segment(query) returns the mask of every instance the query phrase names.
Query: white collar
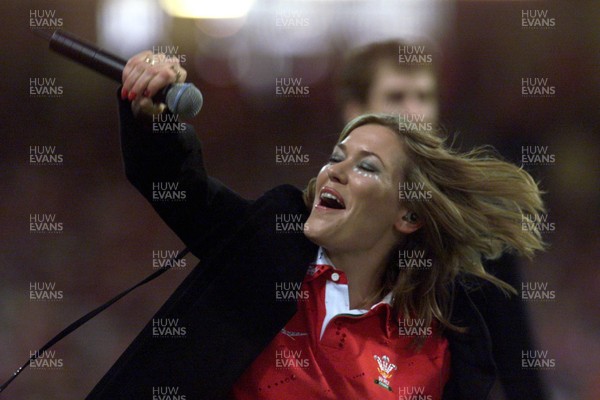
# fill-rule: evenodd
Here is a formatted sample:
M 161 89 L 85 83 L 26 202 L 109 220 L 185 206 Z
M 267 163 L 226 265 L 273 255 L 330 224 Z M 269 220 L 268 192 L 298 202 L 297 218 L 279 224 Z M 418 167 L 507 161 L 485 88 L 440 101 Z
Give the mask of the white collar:
M 334 265 L 327 255 L 325 250 L 323 247 L 319 247 L 315 264 L 320 265 L 329 265 L 336 269 Z
M 315 264 L 320 265 L 329 265 L 336 269 L 335 265 L 331 261 L 326 253 L 326 251 L 323 247 L 319 246 L 319 247 Z M 392 293 L 391 291 L 381 299 L 382 300 L 372 306 L 371 309 L 372 309 L 381 304 L 386 304 L 391 305 L 392 297 Z M 366 312 L 369 310 L 361 310 Z

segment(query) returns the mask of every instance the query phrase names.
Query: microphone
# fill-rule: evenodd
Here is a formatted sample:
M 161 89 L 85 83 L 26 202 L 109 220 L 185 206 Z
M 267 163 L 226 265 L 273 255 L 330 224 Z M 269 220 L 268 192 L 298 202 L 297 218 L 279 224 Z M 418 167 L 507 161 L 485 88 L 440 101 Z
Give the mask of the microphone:
M 48 39 L 50 49 L 99 73 L 120 83 L 122 78 L 122 74 L 126 61 L 97 47 L 93 44 L 85 41 L 68 32 L 61 30 L 56 30 L 51 35 L 36 30 L 36 33 Z M 153 97 L 153 101 L 165 103 L 171 112 L 179 115 L 183 118 L 192 118 L 200 111 L 203 101 L 202 93 L 191 83 L 176 83 L 167 86 Z

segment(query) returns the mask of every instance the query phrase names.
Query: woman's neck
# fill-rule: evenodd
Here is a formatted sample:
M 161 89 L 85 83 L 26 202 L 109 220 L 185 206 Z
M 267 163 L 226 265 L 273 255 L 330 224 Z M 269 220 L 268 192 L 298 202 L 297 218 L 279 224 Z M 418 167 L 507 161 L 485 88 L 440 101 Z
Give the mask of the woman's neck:
M 327 251 L 327 255 L 334 265 L 336 269 L 342 270 L 346 275 L 348 282 L 350 309 L 367 309 L 374 304 L 372 297 L 380 288 L 382 280 L 382 275 L 386 269 L 389 257 L 389 252 L 377 251 L 374 249 L 364 251 L 344 252 Z

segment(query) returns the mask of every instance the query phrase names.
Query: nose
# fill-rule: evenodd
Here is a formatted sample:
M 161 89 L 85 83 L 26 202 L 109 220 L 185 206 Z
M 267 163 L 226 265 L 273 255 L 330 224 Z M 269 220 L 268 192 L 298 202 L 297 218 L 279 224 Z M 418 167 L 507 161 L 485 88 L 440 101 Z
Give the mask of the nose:
M 418 99 L 410 98 L 405 98 L 401 102 L 393 103 L 389 103 L 387 109 L 384 111 L 393 114 L 397 113 L 403 115 L 419 115 L 422 111 L 422 106 Z
M 408 114 L 417 115 L 421 115 L 423 111 L 422 109 L 423 107 L 422 103 L 419 98 L 415 95 L 411 96 L 405 101 L 403 105 L 404 111 Z
M 337 163 L 328 165 L 326 171 L 328 178 L 333 182 L 342 184 L 346 184 L 348 178 L 347 169 L 349 166 L 349 164 L 346 164 L 346 160 Z

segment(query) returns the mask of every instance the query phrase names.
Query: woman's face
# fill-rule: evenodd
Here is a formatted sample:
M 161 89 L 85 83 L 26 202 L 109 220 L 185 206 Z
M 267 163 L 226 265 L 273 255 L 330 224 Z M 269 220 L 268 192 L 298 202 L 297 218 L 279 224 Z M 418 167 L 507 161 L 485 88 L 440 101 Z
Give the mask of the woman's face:
M 390 129 L 376 124 L 368 124 L 356 128 L 340 143 L 336 145 L 328 163 L 322 168 L 317 177 L 315 197 L 310 215 L 305 225 L 305 235 L 315 243 L 332 251 L 359 251 L 371 248 L 379 241 L 384 240 L 392 245 L 398 241 L 404 222 L 401 218 L 408 212 L 400 203 L 398 193 L 399 184 L 403 178 L 403 171 L 407 158 L 400 137 Z

